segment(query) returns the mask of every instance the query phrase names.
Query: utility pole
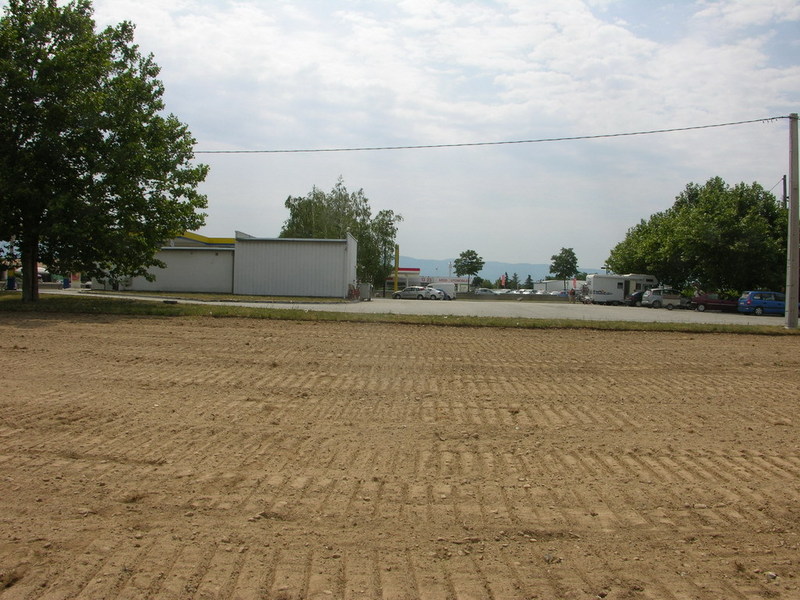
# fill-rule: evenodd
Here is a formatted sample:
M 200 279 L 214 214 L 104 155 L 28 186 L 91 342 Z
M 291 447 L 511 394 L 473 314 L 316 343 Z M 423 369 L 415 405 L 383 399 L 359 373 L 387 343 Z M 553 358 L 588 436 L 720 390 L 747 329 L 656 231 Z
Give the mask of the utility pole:
M 393 291 L 396 292 L 398 291 L 399 269 L 400 254 L 399 253 L 399 245 L 395 243 L 395 255 L 394 274 Z
M 785 316 L 785 327 L 789 329 L 796 329 L 798 325 L 798 284 L 800 284 L 800 216 L 798 192 L 798 113 L 793 113 L 789 115 L 790 129 L 790 159 L 789 182 L 790 187 L 789 200 L 787 255 L 786 295 Z

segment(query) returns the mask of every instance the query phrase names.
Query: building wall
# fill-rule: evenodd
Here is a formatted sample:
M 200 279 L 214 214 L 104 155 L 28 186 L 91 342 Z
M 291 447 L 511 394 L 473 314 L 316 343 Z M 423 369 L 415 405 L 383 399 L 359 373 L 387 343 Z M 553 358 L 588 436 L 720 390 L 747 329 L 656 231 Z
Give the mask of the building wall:
M 133 278 L 121 285 L 121 289 L 140 291 L 219 293 L 251 295 L 323 297 L 347 298 L 349 286 L 356 284 L 357 241 L 349 233 L 344 240 L 288 239 L 256 238 L 237 231 L 235 240 L 222 239 L 218 244 L 213 239 L 195 235 L 203 245 L 196 245 L 198 241 L 185 235 L 178 238 L 157 253 L 156 257 L 166 264 L 166 268 L 150 268 L 156 280 L 149 282 L 143 277 Z M 95 281 L 92 286 L 97 289 L 111 289 L 110 284 Z
M 356 284 L 356 256 L 357 242 L 349 234 L 346 240 L 289 239 L 272 239 L 254 238 L 237 234 L 236 245 L 236 259 L 234 267 L 234 293 L 244 295 L 266 295 L 347 298 L 348 286 Z
M 132 278 L 123 288 L 140 291 L 202 292 L 211 293 L 233 293 L 234 248 L 192 248 L 170 247 L 161 249 L 155 256 L 166 264 L 166 269 L 151 268 L 150 272 L 156 276 L 155 281 L 149 282 L 143 277 Z

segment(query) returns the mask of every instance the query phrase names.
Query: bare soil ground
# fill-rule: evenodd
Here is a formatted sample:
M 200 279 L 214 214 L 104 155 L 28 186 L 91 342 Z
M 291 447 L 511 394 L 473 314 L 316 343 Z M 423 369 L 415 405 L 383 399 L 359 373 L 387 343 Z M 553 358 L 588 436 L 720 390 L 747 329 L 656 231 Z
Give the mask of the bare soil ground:
M 800 445 L 797 410 L 800 399 L 800 337 L 513 330 L 247 320 L 0 315 L 0 345 L 4 376 L 0 408 L 0 599 L 256 599 L 344 598 L 441 599 L 800 599 Z

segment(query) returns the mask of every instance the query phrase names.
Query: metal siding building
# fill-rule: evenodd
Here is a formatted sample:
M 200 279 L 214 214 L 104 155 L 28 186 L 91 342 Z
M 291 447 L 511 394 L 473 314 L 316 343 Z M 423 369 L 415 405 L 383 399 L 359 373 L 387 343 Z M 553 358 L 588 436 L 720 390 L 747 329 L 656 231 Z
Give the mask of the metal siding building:
M 257 238 L 236 232 L 236 256 L 234 266 L 233 293 L 241 295 L 267 295 L 346 298 L 348 293 L 348 286 L 356 284 L 356 260 L 357 242 L 350 234 L 345 240 L 268 238 Z
M 166 266 L 164 269 L 153 267 L 148 271 L 157 277 L 151 282 L 142 277 L 134 277 L 125 285 L 124 289 L 143 291 L 189 292 L 212 293 L 231 293 L 233 286 L 234 248 L 164 247 L 156 254 L 156 258 L 164 262 Z M 109 286 L 99 285 L 95 289 Z
M 121 284 L 121 289 L 143 291 L 229 293 L 247 295 L 293 296 L 347 298 L 350 285 L 356 286 L 357 241 L 349 233 L 344 240 L 257 238 L 237 231 L 235 238 L 210 238 L 188 232 L 172 240 L 155 255 L 167 265 L 165 269 L 152 268 L 148 271 L 157 278 L 151 282 L 142 277 L 137 277 Z M 93 281 L 94 289 L 111 289 L 110 283 Z
M 233 248 L 162 248 L 155 256 L 167 265 L 165 269 L 151 268 L 150 272 L 157 277 L 155 281 L 148 281 L 143 277 L 134 277 L 129 286 L 137 290 L 147 291 L 194 292 L 200 291 L 230 295 L 233 284 L 233 274 L 234 252 Z

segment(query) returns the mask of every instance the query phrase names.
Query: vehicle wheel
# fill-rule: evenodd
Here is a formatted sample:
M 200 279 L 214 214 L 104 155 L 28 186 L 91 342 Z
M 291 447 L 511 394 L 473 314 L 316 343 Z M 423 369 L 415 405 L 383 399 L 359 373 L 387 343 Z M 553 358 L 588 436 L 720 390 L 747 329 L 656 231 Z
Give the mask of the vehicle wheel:
M 660 308 L 661 306 L 661 302 L 659 301 L 654 301 L 651 306 L 653 307 L 651 308 Z
M 754 314 L 757 316 L 759 316 L 763 315 L 763 308 L 761 307 L 756 307 L 754 310 Z
M 669 302 L 666 306 L 666 309 L 671 311 L 675 307 L 671 304 Z
M 424 299 L 424 296 L 421 294 L 417 296 L 417 299 Z
M 391 297 L 394 299 L 400 299 L 401 296 L 399 294 L 395 294 Z
M 703 312 L 706 310 L 706 306 L 703 304 L 698 304 L 696 308 L 697 311 L 699 312 Z

